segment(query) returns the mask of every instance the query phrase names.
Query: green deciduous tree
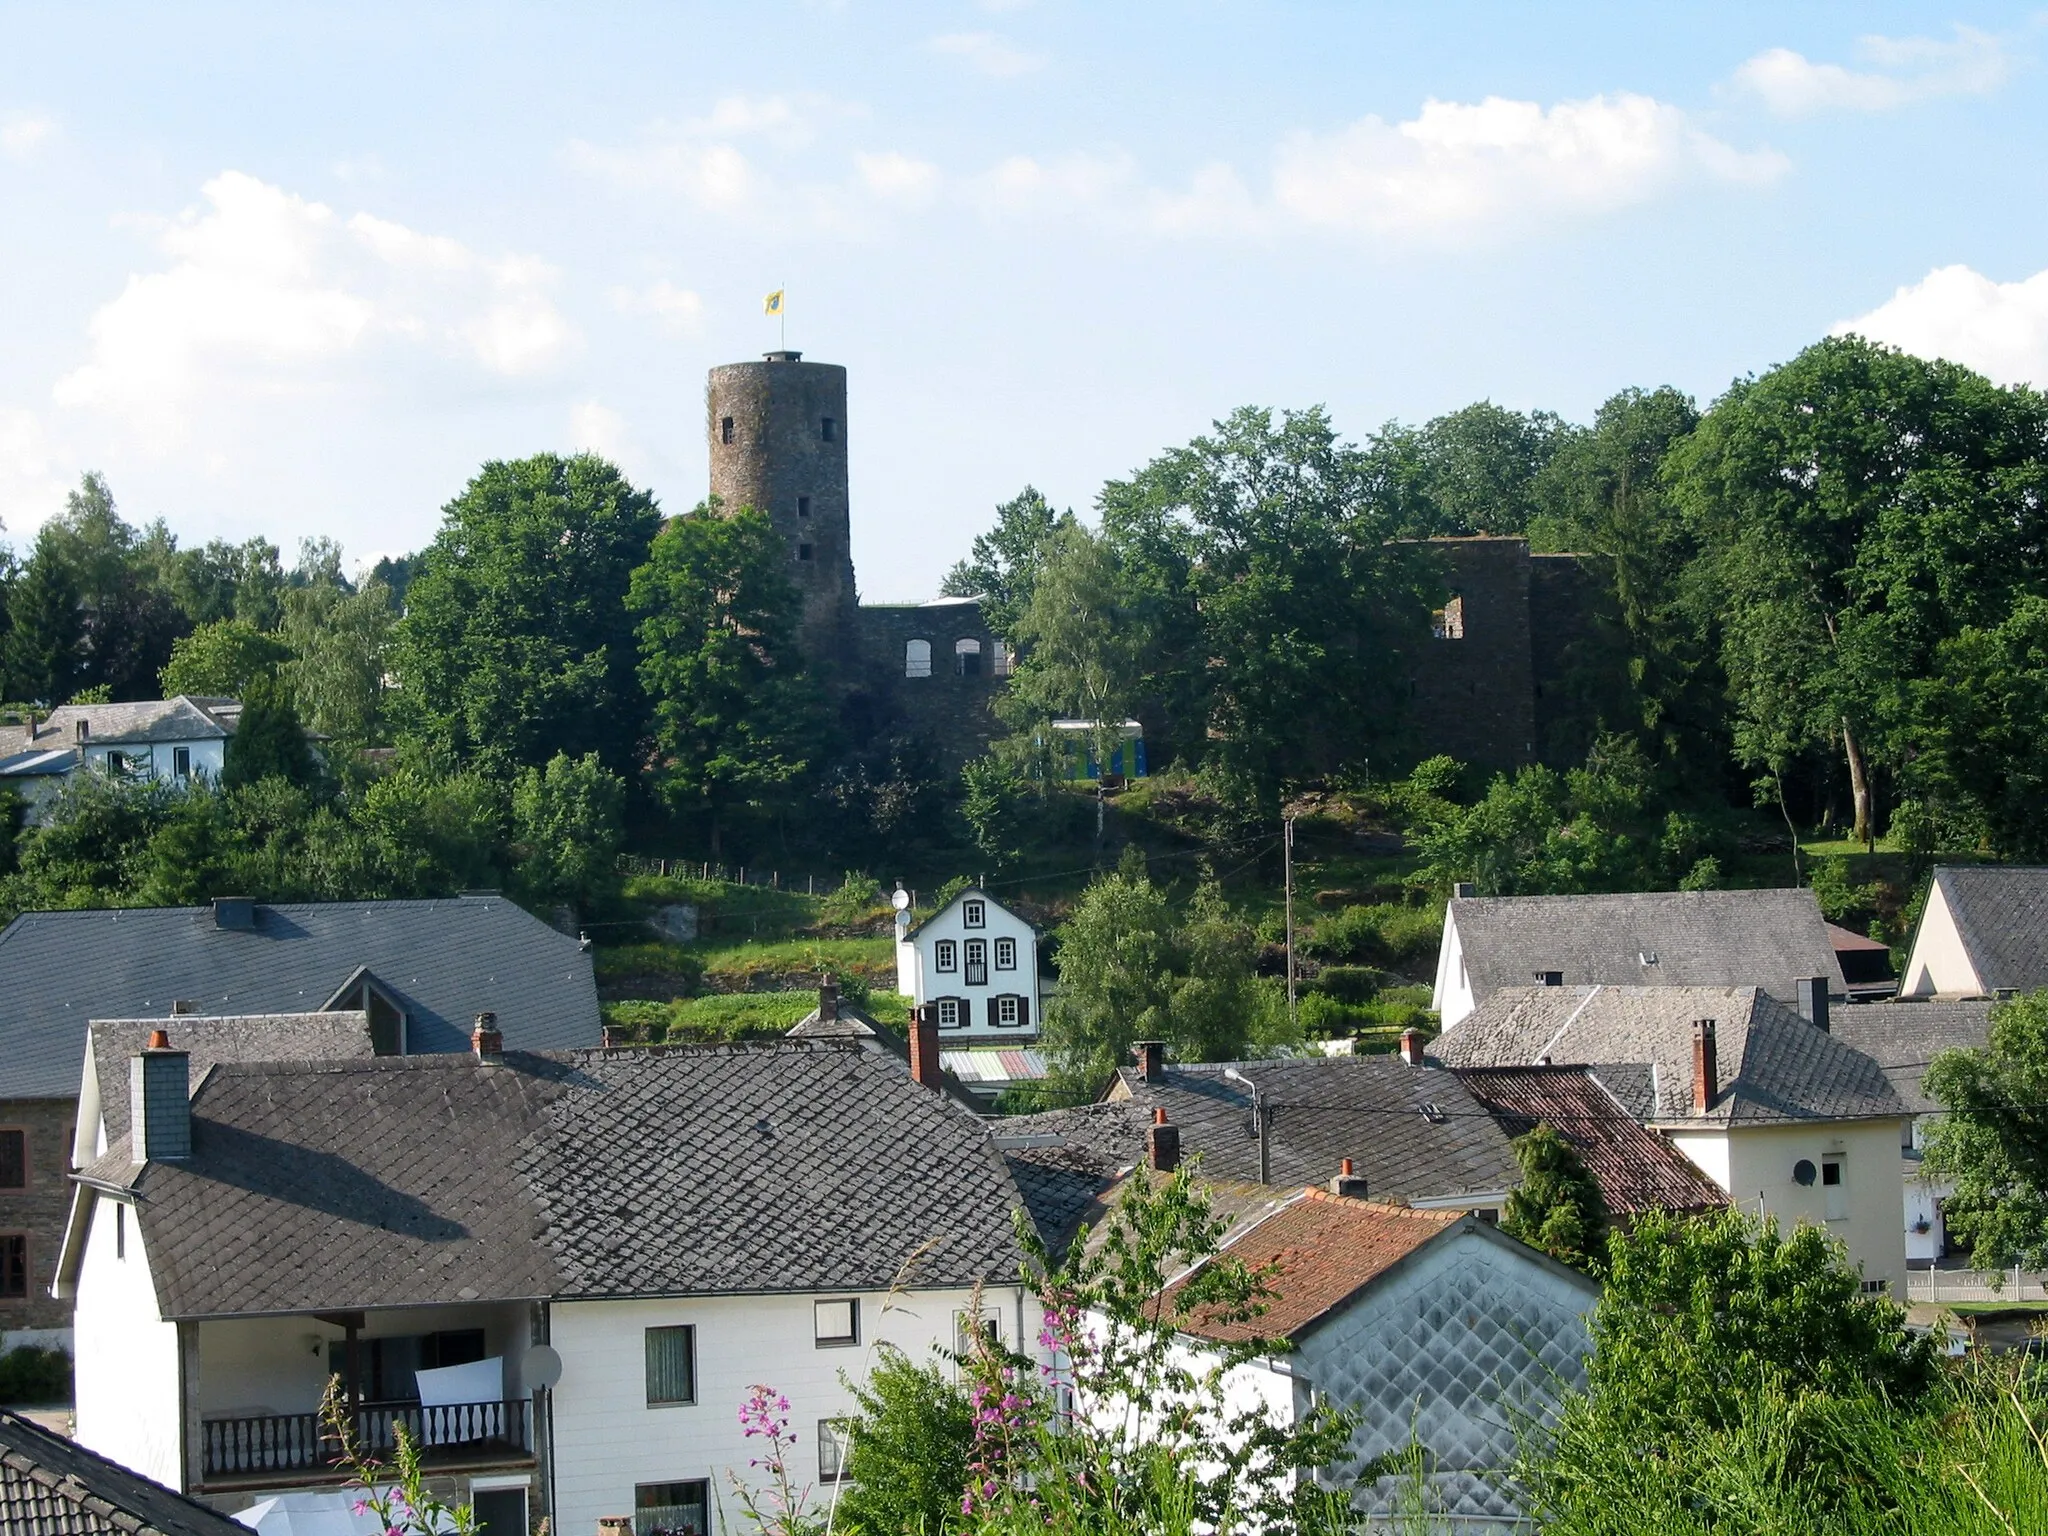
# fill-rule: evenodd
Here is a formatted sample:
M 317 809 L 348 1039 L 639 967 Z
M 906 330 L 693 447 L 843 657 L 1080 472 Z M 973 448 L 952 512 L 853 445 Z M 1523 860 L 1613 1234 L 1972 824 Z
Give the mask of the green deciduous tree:
M 850 1447 L 835 1509 L 834 1527 L 855 1536 L 939 1536 L 958 1518 L 974 1439 L 973 1411 L 968 1388 L 958 1383 L 956 1370 L 941 1362 L 915 1363 L 893 1346 L 883 1345 L 865 1381 L 849 1382 L 860 1413 L 846 1426 Z
M 1924 1089 L 1948 1111 L 1934 1125 L 1926 1153 L 1927 1170 L 1955 1185 L 1942 1207 L 1949 1231 L 1983 1267 L 2048 1266 L 2048 992 L 2036 992 L 1994 1006 L 1986 1050 L 1941 1052 L 1927 1070 Z
M 1777 775 L 1794 750 L 1838 750 L 1850 783 L 1857 838 L 1873 836 L 1873 771 L 1897 766 L 1910 743 L 1912 682 L 1930 673 L 1938 644 L 1967 625 L 1996 623 L 2017 591 L 2040 584 L 2038 553 L 2048 535 L 2048 400 L 2025 388 L 2000 389 L 1971 371 L 1842 337 L 1815 344 L 1789 363 L 1730 389 L 1671 456 L 1673 491 L 1702 549 L 1706 597 L 1719 614 L 1721 655 L 1735 702 L 1734 741 L 1742 762 Z
M 2010 612 L 1993 626 L 1969 626 L 1939 645 L 1932 675 L 1914 684 L 1917 736 L 1921 750 L 1908 770 L 1910 781 L 1923 793 L 1923 814 L 1947 813 L 1980 823 L 1994 851 L 2006 858 L 2036 861 L 2048 858 L 2048 715 L 2048 598 L 2029 592 L 2016 599 Z
M 397 613 L 389 586 L 372 576 L 354 593 L 329 585 L 310 585 L 284 592 L 279 633 L 296 653 L 282 670 L 311 727 L 347 749 L 378 745 L 386 739 L 386 680 Z
M 655 541 L 647 562 L 632 578 L 630 608 L 639 619 L 640 679 L 651 706 L 657 761 L 654 774 L 657 791 L 673 811 L 703 820 L 714 856 L 721 851 L 723 831 L 735 812 L 775 804 L 788 794 L 819 745 L 816 692 L 803 668 L 794 640 L 799 598 L 787 574 L 787 549 L 766 515 L 746 508 L 728 517 L 709 503 L 668 525 Z
M 1576 1268 L 1597 1274 L 1603 1260 L 1609 1215 L 1605 1197 L 1574 1146 L 1548 1125 L 1539 1124 L 1512 1144 L 1523 1175 L 1519 1186 L 1509 1195 L 1501 1223 L 1503 1231 Z
M 173 643 L 171 658 L 161 674 L 160 685 L 164 698 L 187 695 L 242 697 L 256 677 L 271 678 L 294 655 L 290 646 L 242 621 L 230 619 L 206 623 Z
M 949 596 L 982 596 L 982 614 L 995 634 L 1009 637 L 1020 614 L 1028 607 L 1044 557 L 1044 546 L 1057 530 L 1073 524 L 1072 512 L 1056 512 L 1035 488 L 1027 485 L 1018 496 L 996 508 L 996 525 L 973 540 L 970 558 L 956 564 L 946 575 L 940 591 Z
M 595 752 L 576 760 L 559 753 L 542 769 L 527 769 L 514 785 L 512 796 L 513 856 L 520 889 L 536 901 L 581 903 L 615 883 L 618 852 L 623 838 L 624 781 L 604 768 Z
M 1524 531 L 1538 511 L 1538 480 L 1570 433 L 1561 419 L 1548 412 L 1521 413 L 1484 401 L 1434 419 L 1418 429 L 1389 424 L 1369 445 L 1384 502 L 1396 509 L 1403 531 L 1420 535 L 1516 534 Z
M 497 771 L 545 764 L 556 752 L 597 752 L 614 772 L 630 770 L 645 719 L 627 589 L 660 524 L 655 502 L 599 457 L 544 454 L 518 461 L 488 463 L 444 512 L 443 528 L 419 560 L 396 636 L 395 655 L 405 729 L 416 739 Z
M 316 781 L 320 770 L 306 738 L 306 732 L 288 686 L 259 672 L 250 679 L 243 696 L 243 708 L 233 737 L 229 740 L 222 778 L 224 785 L 231 788 L 275 777 L 303 787 Z

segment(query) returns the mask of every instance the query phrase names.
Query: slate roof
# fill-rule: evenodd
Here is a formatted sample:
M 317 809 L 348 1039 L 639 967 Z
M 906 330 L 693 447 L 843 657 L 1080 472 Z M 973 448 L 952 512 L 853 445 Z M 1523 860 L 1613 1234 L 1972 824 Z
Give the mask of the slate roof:
M 68 1439 L 49 1432 L 22 1416 L 0 1409 L 0 1530 L 11 1536 L 248 1536 L 248 1528 Z
M 1796 980 L 1826 975 L 1833 995 L 1844 995 L 1846 985 L 1816 899 L 1808 888 L 1452 899 L 1447 919 L 1455 923 L 1474 998 L 1481 1003 L 1501 988 L 1527 986 L 1539 972 L 1561 971 L 1566 986 L 1597 983 L 1634 986 L 1758 986 L 1783 1001 L 1794 1001 Z
M 1952 1049 L 1981 1049 L 1988 1045 L 1992 1000 L 1976 999 L 1956 1001 L 1903 1000 L 1835 1010 L 1831 1018 L 1831 1034 L 1875 1061 L 1908 1109 L 1915 1114 L 1941 1113 L 1943 1107 L 1923 1093 L 1922 1082 L 1926 1067 L 1939 1052 Z
M 78 765 L 78 754 L 71 746 L 17 751 L 0 759 L 0 777 L 20 779 L 66 775 Z
M 1986 991 L 2030 990 L 2048 985 L 2048 867 L 1938 866 L 1933 874 L 1981 984 Z
M 1272 1266 L 1262 1312 L 1247 1320 L 1227 1320 L 1205 1309 L 1194 1310 L 1181 1322 L 1182 1331 L 1226 1343 L 1272 1338 L 1295 1339 L 1401 1261 L 1470 1218 L 1461 1212 L 1419 1210 L 1367 1200 L 1348 1199 L 1310 1188 L 1228 1239 L 1222 1252 L 1257 1270 Z M 1170 1310 L 1191 1276 L 1169 1285 L 1161 1298 Z
M 254 928 L 219 928 L 209 907 L 23 913 L 0 933 L 0 1099 L 69 1098 L 76 1093 L 88 1019 L 168 1017 L 180 999 L 218 1016 L 323 1010 L 361 967 L 408 1011 L 408 1049 L 417 1052 L 466 1052 L 474 1014 L 494 1010 L 509 1047 L 560 1050 L 598 1044 L 601 1024 L 590 959 L 574 938 L 558 933 L 499 895 L 489 894 L 437 900 L 257 904 Z
M 1625 1217 L 1651 1210 L 1695 1211 L 1725 1206 L 1728 1197 L 1710 1177 L 1661 1136 L 1647 1130 L 1603 1084 L 1591 1068 L 1576 1067 L 1464 1068 L 1457 1075 L 1476 1099 L 1489 1109 L 1511 1140 L 1544 1123 L 1574 1146 L 1597 1183 L 1611 1213 Z
M 894 1062 L 855 1046 L 770 1046 L 506 1055 L 498 1066 L 459 1056 L 214 1066 L 193 1094 L 193 1156 L 133 1167 L 124 1141 L 78 1174 L 88 1189 L 132 1193 L 164 1315 L 176 1318 L 340 1310 L 495 1299 L 696 1294 L 961 1285 L 1015 1277 L 1022 1261 L 1010 1220 L 1022 1199 L 978 1120 L 950 1100 L 915 1085 Z
M 1395 1056 L 1266 1060 L 1233 1064 L 1258 1087 L 1272 1111 L 1269 1133 L 1271 1183 L 1285 1187 L 1323 1181 L 1349 1156 L 1376 1198 L 1431 1202 L 1498 1194 L 1517 1185 L 1520 1175 L 1506 1136 L 1452 1073 L 1408 1066 Z M 1137 1107 L 1123 1119 L 1101 1106 L 1093 1113 L 1070 1110 L 1004 1120 L 1004 1130 L 1021 1133 L 1042 1125 L 1129 1167 L 1143 1157 L 1145 1129 L 1156 1106 L 1180 1129 L 1181 1151 L 1210 1178 L 1256 1180 L 1257 1158 L 1249 1089 L 1222 1076 L 1228 1064 L 1169 1065 L 1160 1084 L 1147 1084 L 1133 1068 L 1121 1072 L 1110 1094 Z
M 13 753 L 36 748 L 81 745 L 117 745 L 223 739 L 233 735 L 242 708 L 238 700 L 210 697 L 181 695 L 165 700 L 61 706 L 36 723 L 32 739 L 28 725 L 0 727 L 0 751 Z M 81 721 L 89 727 L 83 744 L 76 732 Z
M 1640 1099 L 1612 1080 L 1605 1083 L 1626 1106 L 1650 1123 L 1769 1124 L 1810 1120 L 1896 1117 L 1908 1112 L 1873 1060 L 1805 1020 L 1757 987 L 1524 987 L 1502 989 L 1432 1043 L 1431 1056 L 1454 1068 L 1486 1066 L 1594 1065 L 1605 1082 L 1609 1064 L 1633 1070 L 1616 1077 L 1649 1091 Z M 1704 1117 L 1692 1114 L 1693 1022 L 1716 1021 L 1716 1091 Z
M 189 1081 L 196 1085 L 215 1063 L 338 1060 L 374 1057 L 368 1015 L 360 1010 L 223 1017 L 188 1016 L 134 1020 L 92 1020 L 88 1027 L 85 1080 L 79 1108 L 82 1123 L 97 1114 L 105 1128 L 108 1144 L 125 1137 L 129 1130 L 130 1060 L 147 1046 L 153 1031 L 164 1030 L 170 1047 L 188 1052 Z

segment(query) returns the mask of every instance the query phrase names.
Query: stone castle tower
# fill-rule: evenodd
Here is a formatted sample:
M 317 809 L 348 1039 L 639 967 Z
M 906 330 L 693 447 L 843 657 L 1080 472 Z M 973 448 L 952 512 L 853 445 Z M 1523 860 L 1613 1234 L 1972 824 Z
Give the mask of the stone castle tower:
M 804 605 L 799 637 L 806 654 L 819 661 L 852 655 L 858 600 L 850 547 L 850 510 L 847 447 L 847 373 L 840 365 L 803 362 L 797 351 L 772 351 L 762 361 L 721 365 L 710 370 L 706 394 L 711 490 L 731 511 L 748 505 L 766 513 L 788 545 L 791 575 Z

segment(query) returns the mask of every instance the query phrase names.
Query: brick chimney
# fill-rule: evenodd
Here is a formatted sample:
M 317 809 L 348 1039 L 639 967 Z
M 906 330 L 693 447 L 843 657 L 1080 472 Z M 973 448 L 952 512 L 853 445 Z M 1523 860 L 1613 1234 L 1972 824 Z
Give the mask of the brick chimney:
M 1346 1198 L 1365 1199 L 1368 1195 L 1368 1181 L 1362 1176 L 1355 1174 L 1353 1160 L 1348 1157 L 1341 1159 L 1339 1173 L 1330 1180 L 1328 1188 L 1333 1195 Z
M 1163 1108 L 1154 1108 L 1153 1122 L 1147 1129 L 1147 1162 L 1154 1171 L 1169 1173 L 1178 1167 L 1180 1160 L 1180 1137 L 1178 1127 L 1170 1123 Z
M 1798 1014 L 1823 1032 L 1830 1031 L 1830 1004 L 1828 979 L 1824 977 L 1798 978 L 1796 982 L 1796 1005 Z
M 606 1023 L 601 1026 L 601 1048 L 605 1050 L 619 1049 L 625 1045 L 624 1032 L 621 1027 L 611 1023 Z
M 1150 1085 L 1163 1081 L 1165 1062 L 1165 1042 L 1158 1040 L 1142 1040 L 1133 1043 L 1133 1050 L 1140 1080 Z
M 185 1160 L 191 1153 L 189 1054 L 171 1047 L 164 1029 L 152 1030 L 146 1050 L 131 1058 L 130 1159 L 136 1163 Z
M 817 1014 L 819 1022 L 830 1022 L 838 1020 L 839 990 L 835 979 L 825 977 L 820 980 L 818 991 L 818 1003 Z
M 477 1060 L 485 1064 L 496 1065 L 502 1062 L 503 1038 L 494 1012 L 485 1011 L 476 1015 L 472 1036 L 472 1044 Z
M 1711 1018 L 1693 1022 L 1693 1114 L 1705 1114 L 1712 1104 L 1718 1079 L 1717 1066 L 1716 1023 Z
M 1419 1067 L 1424 1064 L 1425 1044 L 1421 1032 L 1413 1027 L 1403 1030 L 1399 1038 L 1399 1049 L 1401 1058 L 1408 1066 Z
M 928 1003 L 914 1009 L 909 1028 L 909 1055 L 911 1075 L 916 1082 L 934 1091 L 942 1091 L 943 1083 L 940 1055 L 936 1004 Z

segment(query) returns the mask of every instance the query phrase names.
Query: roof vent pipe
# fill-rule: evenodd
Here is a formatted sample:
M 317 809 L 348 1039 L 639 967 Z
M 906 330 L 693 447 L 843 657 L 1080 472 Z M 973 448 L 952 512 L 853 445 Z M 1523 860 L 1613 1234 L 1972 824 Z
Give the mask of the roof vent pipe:
M 167 1031 L 160 1028 L 152 1030 L 146 1050 L 131 1058 L 130 1088 L 131 1162 L 184 1161 L 191 1155 L 189 1056 L 186 1051 L 170 1049 Z
M 1364 1199 L 1368 1197 L 1368 1182 L 1366 1178 L 1354 1173 L 1354 1163 L 1350 1157 L 1341 1158 L 1339 1173 L 1329 1181 L 1329 1190 L 1334 1195 L 1345 1198 Z
M 1179 1128 L 1168 1122 L 1164 1108 L 1154 1108 L 1153 1122 L 1147 1129 L 1147 1158 L 1150 1168 L 1157 1172 L 1170 1173 L 1178 1167 L 1180 1160 Z
M 1796 1007 L 1799 1015 L 1824 1033 L 1830 1030 L 1830 1003 L 1828 978 L 1824 977 L 1803 977 L 1796 980 Z

